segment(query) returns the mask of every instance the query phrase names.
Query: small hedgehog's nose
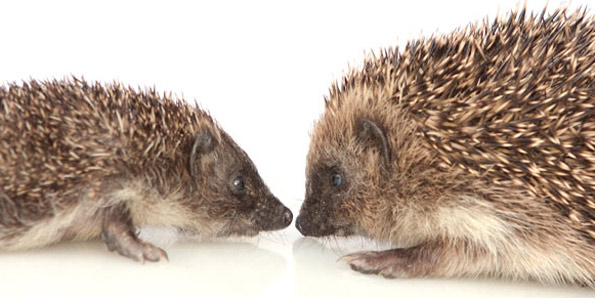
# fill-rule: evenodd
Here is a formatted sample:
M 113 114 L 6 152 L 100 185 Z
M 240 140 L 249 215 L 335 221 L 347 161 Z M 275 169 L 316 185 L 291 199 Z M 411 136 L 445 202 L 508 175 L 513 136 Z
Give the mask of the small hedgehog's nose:
M 286 227 L 290 225 L 292 221 L 293 217 L 292 213 L 289 209 L 285 207 L 284 210 L 282 217 L 284 227 Z

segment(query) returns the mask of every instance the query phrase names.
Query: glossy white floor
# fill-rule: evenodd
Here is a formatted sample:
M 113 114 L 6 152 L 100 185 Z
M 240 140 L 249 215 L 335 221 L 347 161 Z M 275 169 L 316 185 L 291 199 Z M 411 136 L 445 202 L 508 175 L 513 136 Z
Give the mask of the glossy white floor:
M 0 82 L 40 79 L 62 78 L 71 74 L 105 82 L 116 80 L 135 86 L 155 86 L 158 91 L 172 91 L 190 101 L 197 100 L 248 153 L 273 192 L 296 213 L 303 199 L 305 158 L 312 124 L 323 109 L 323 97 L 331 85 L 349 66 L 361 66 L 364 51 L 404 44 L 408 39 L 443 32 L 513 9 L 518 0 L 478 1 L 474 0 L 442 1 L 419 0 L 413 1 L 368 0 L 364 1 L 219 1 L 211 3 L 196 1 L 140 1 L 106 0 L 100 2 L 60 0 L 0 1 Z M 102 243 L 68 243 L 28 252 L 0 253 L 0 297 L 13 297 L 316 297 L 595 297 L 595 291 L 577 288 L 546 287 L 532 283 L 516 284 L 502 281 L 454 280 L 389 280 L 353 272 L 344 264 L 335 261 L 344 253 L 376 247 L 361 240 L 331 243 L 336 248 L 327 248 L 315 241 L 301 238 L 293 225 L 286 230 L 246 241 L 210 242 L 177 242 L 164 245 L 171 262 L 141 265 L 107 251 Z M 529 9 L 541 11 L 546 0 L 528 0 Z M 149 230 L 143 235 L 157 240 L 166 238 L 163 231 Z M 571 5 L 590 4 L 591 0 L 574 0 Z M 562 1 L 550 0 L 549 7 L 557 7 Z
M 286 232 L 262 236 L 258 239 L 215 242 L 202 242 L 182 241 L 164 246 L 169 255 L 169 262 L 139 264 L 107 251 L 103 244 L 98 242 L 86 243 L 63 244 L 37 251 L 0 254 L 0 285 L 3 297 L 103 297 L 271 297 L 483 297 L 594 297 L 593 290 L 581 288 L 559 287 L 548 287 L 533 283 L 517 283 L 493 280 L 390 280 L 375 276 L 362 275 L 349 269 L 347 265 L 335 261 L 342 253 L 336 246 L 347 247 L 343 252 L 355 251 L 364 247 L 376 248 L 361 241 L 341 241 L 332 243 L 331 248 L 315 240 L 299 237 L 296 230 L 292 228 Z M 152 230 L 147 233 L 152 238 L 161 238 L 165 232 Z

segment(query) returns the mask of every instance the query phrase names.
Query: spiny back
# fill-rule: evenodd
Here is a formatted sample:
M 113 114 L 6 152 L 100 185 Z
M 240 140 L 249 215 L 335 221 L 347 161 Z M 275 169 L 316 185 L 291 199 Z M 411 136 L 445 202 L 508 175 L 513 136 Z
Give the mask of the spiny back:
M 153 90 L 141 92 L 115 84 L 110 86 L 92 85 L 80 80 L 74 79 L 62 81 L 42 82 L 32 81 L 21 86 L 13 85 L 0 88 L 0 169 L 2 173 L 0 180 L 0 190 L 18 204 L 26 204 L 42 209 L 44 205 L 51 205 L 77 191 L 71 187 L 81 180 L 93 181 L 92 177 L 100 177 L 117 173 L 119 166 L 133 166 L 160 159 L 161 163 L 176 159 L 180 146 L 188 146 L 184 142 L 193 138 L 200 127 L 217 127 L 209 115 L 197 108 L 193 108 L 168 96 L 160 96 Z
M 576 226 L 595 238 L 595 19 L 583 10 L 567 14 L 566 10 L 556 10 L 552 14 L 528 15 L 524 9 L 489 23 L 475 24 L 451 34 L 410 42 L 401 53 L 398 49 L 384 51 L 379 58 L 373 57 L 367 60 L 361 71 L 353 71 L 343 79 L 342 86 L 334 85 L 327 103 L 327 111 L 336 111 L 343 105 L 366 105 L 365 101 L 345 102 L 342 93 L 358 90 L 379 95 L 389 109 L 405 109 L 419 125 L 419 132 L 429 147 L 436 151 L 446 167 L 454 165 L 480 175 L 497 184 L 506 183 L 526 188 L 534 197 L 554 206 Z

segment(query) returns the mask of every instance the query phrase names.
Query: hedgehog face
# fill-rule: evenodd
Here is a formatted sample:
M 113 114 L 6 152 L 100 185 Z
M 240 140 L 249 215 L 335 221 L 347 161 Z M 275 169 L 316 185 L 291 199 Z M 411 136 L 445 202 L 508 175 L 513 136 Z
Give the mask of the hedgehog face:
M 353 186 L 352 173 L 346 173 L 345 168 L 336 161 L 336 159 L 329 158 L 322 160 L 307 171 L 306 194 L 306 199 L 301 207 L 300 214 L 296 221 L 296 227 L 303 235 L 308 236 L 349 235 L 354 234 L 354 224 L 341 210 L 350 198 L 354 196 L 356 192 Z
M 306 198 L 301 208 L 299 216 L 296 221 L 296 227 L 304 236 L 323 236 L 334 235 L 343 236 L 359 234 L 366 235 L 366 222 L 378 222 L 377 218 L 383 216 L 378 208 L 382 195 L 379 191 L 381 187 L 381 181 L 389 164 L 389 154 L 386 137 L 382 129 L 374 122 L 365 118 L 357 118 L 352 126 L 346 127 L 345 131 L 332 135 L 315 133 L 308 157 L 306 192 Z
M 197 137 L 192 148 L 190 160 L 190 173 L 201 189 L 202 197 L 198 201 L 197 209 L 202 211 L 196 213 L 202 217 L 207 217 L 211 226 L 216 226 L 214 234 L 221 237 L 234 235 L 239 236 L 252 236 L 257 234 L 261 231 L 268 231 L 286 228 L 292 222 L 292 213 L 269 190 L 259 175 L 254 165 L 245 152 L 237 146 L 233 140 L 223 132 L 219 138 L 215 139 L 211 133 L 201 133 Z M 205 222 L 204 218 L 196 222 Z

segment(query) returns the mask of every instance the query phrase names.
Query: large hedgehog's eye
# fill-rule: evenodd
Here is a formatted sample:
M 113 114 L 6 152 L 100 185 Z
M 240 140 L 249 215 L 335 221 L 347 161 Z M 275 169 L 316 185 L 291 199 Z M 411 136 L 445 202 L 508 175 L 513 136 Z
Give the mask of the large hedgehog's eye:
M 339 187 L 342 183 L 342 179 L 343 181 L 342 175 L 338 173 L 332 173 L 330 177 L 330 182 L 333 187 Z
M 232 181 L 232 185 L 235 191 L 243 191 L 245 188 L 245 182 L 243 177 L 239 176 Z

